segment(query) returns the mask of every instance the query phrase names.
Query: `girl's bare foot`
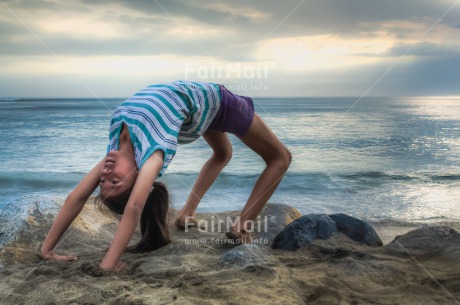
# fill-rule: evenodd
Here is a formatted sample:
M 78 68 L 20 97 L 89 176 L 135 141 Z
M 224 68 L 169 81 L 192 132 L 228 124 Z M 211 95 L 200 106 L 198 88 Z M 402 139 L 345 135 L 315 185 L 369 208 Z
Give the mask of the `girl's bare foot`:
M 245 243 L 252 243 L 252 238 L 250 233 L 243 230 L 239 231 L 237 231 L 233 228 L 235 227 L 231 227 L 230 231 L 225 233 L 226 237 L 231 240 L 238 244 Z
M 174 225 L 178 228 L 182 230 L 186 230 L 186 228 L 195 227 L 202 229 L 203 229 L 203 225 L 194 217 L 196 216 L 180 216 L 178 215 L 174 222 Z

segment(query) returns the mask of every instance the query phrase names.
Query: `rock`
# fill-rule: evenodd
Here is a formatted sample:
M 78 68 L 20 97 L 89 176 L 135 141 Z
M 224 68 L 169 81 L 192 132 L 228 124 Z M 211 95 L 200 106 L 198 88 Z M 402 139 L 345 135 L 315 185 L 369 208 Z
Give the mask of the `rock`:
M 403 235 L 397 237 L 390 243 L 384 247 L 386 252 L 393 254 L 397 254 L 405 256 L 437 255 L 440 253 L 448 252 L 448 248 L 455 245 L 458 249 L 460 245 L 460 233 L 452 228 L 444 226 L 438 226 L 436 227 L 424 227 L 413 230 Z
M 291 223 L 302 216 L 298 210 L 291 206 L 283 204 L 274 204 L 270 203 L 272 204 L 267 204 L 261 212 L 260 216 L 263 221 L 263 223 L 267 223 L 267 230 L 262 229 L 261 232 L 254 232 L 254 239 L 259 239 L 260 244 L 265 244 L 270 245 L 278 234 L 280 232 L 285 228 L 285 226 Z
M 1 264 L 8 265 L 15 262 L 29 262 L 38 260 L 38 249 L 46 234 L 43 230 L 44 227 L 50 227 L 63 199 L 49 195 L 26 195 L 9 204 L 2 209 L 0 217 L 0 260 Z
M 254 243 L 261 245 L 270 245 L 278 233 L 283 230 L 285 226 L 301 216 L 297 209 L 285 204 L 277 204 L 269 203 L 264 207 L 259 215 L 255 220 L 252 235 Z M 240 214 L 242 210 L 226 211 L 215 213 L 199 213 L 197 217 L 203 225 L 204 230 L 199 230 L 196 228 L 189 228 L 189 233 L 179 230 L 172 226 L 170 230 L 173 240 L 178 241 L 189 238 L 190 234 L 198 234 L 199 238 L 210 239 L 220 239 L 230 226 Z M 171 209 L 169 223 L 172 224 L 177 213 L 174 209 Z
M 371 246 L 382 246 L 383 243 L 373 228 L 366 222 L 345 214 L 333 214 L 328 216 L 323 214 L 308 214 L 296 220 L 289 225 L 281 232 L 277 235 L 272 244 L 272 248 L 288 250 L 296 250 L 302 246 L 309 245 L 313 240 L 320 239 L 329 239 L 334 233 L 338 232 L 342 233 L 352 240 Z
M 26 244 L 33 244 L 36 242 L 42 241 L 43 236 L 37 234 L 37 228 L 44 226 L 51 226 L 55 216 L 59 210 L 62 200 L 62 198 L 49 195 L 26 195 L 4 207 L 0 216 L 0 247 L 16 241 L 20 241 Z
M 56 217 L 58 212 L 65 200 L 63 196 L 43 195 L 26 195 L 8 205 L 1 211 L 0 218 L 0 263 L 4 264 L 23 263 L 35 263 L 40 260 L 39 255 L 39 249 Z M 76 218 L 62 238 L 68 240 L 59 248 L 64 250 L 80 242 L 97 247 L 101 246 L 101 238 L 107 238 L 109 245 L 117 224 L 109 217 L 96 212 L 91 198 L 88 203 L 84 206 L 82 213 Z M 71 238 L 68 234 L 74 230 Z M 107 226 L 113 224 L 115 229 Z
M 219 262 L 222 266 L 227 267 L 244 267 L 252 265 L 264 265 L 269 263 L 268 253 L 263 247 L 256 244 L 241 244 L 225 253 L 220 257 Z
M 342 213 L 338 214 L 333 214 L 328 216 L 336 223 L 338 232 L 343 233 L 351 239 L 358 242 L 366 244 L 370 246 L 382 246 L 383 244 L 376 232 L 371 225 L 364 221 Z
M 0 266 L 16 263 L 35 263 L 40 260 L 38 251 L 56 216 L 65 199 L 64 197 L 40 195 L 27 195 L 7 206 L 0 212 Z M 98 212 L 95 208 L 92 197 L 88 201 L 79 215 L 73 222 L 61 239 L 66 241 L 59 243 L 60 254 L 73 254 L 76 245 L 85 245 L 84 249 L 103 249 L 111 244 L 113 237 L 118 226 L 118 222 L 111 217 Z M 182 244 L 187 241 L 196 240 L 200 243 L 212 243 L 216 240 L 220 240 L 226 229 L 226 221 L 228 216 L 230 220 L 239 215 L 241 211 L 225 211 L 218 213 L 201 213 L 197 215 L 198 219 L 208 222 L 208 232 L 199 231 L 192 227 L 188 233 L 178 229 L 172 224 L 177 211 L 171 208 L 169 230 L 174 244 Z M 301 215 L 295 208 L 282 204 L 267 204 L 256 221 L 255 231 L 253 235 L 254 242 L 260 245 L 270 245 L 275 236 L 288 224 Z M 136 231 L 133 242 L 139 239 L 139 232 Z M 219 230 L 219 220 L 225 220 L 220 231 Z
M 302 246 L 309 245 L 314 239 L 326 239 L 332 236 L 332 234 L 337 232 L 337 227 L 334 221 L 325 214 L 308 214 L 297 219 L 285 227 L 275 238 L 272 244 L 272 248 L 276 249 L 291 250 L 296 250 Z

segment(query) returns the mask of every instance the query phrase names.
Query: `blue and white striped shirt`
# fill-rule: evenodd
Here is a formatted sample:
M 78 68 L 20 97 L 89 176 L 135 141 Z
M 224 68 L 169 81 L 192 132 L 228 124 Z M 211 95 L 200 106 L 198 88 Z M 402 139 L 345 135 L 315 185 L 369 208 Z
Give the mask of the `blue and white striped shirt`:
M 117 107 L 112 117 L 109 133 L 109 144 L 106 152 L 119 149 L 119 138 L 123 122 L 128 127 L 135 154 L 135 161 L 139 171 L 147 159 L 157 150 L 162 150 L 164 154 L 164 165 L 158 176 L 161 177 L 175 155 L 178 143 L 190 143 L 199 138 L 207 129 L 219 110 L 221 98 L 218 84 L 181 81 L 177 81 L 172 83 L 152 85 L 140 90 Z

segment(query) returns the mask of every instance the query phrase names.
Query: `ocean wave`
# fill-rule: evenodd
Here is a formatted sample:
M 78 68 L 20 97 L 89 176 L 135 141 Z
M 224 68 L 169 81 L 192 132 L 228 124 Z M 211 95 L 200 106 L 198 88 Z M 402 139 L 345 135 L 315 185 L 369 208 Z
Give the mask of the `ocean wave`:
M 460 174 L 456 173 L 435 173 L 413 172 L 401 173 L 377 171 L 360 171 L 348 173 L 326 172 L 288 172 L 283 179 L 283 184 L 288 185 L 294 189 L 304 188 L 309 186 L 319 187 L 322 185 L 326 187 L 338 179 L 342 181 L 358 182 L 371 181 L 403 181 L 426 182 L 453 182 L 460 181 Z M 74 186 L 83 178 L 86 173 L 82 172 L 4 172 L 0 174 L 0 183 L 3 189 L 21 186 L 30 188 L 57 187 L 70 187 Z M 217 178 L 217 183 L 224 187 L 227 183 L 229 187 L 240 186 L 247 186 L 249 181 L 255 180 L 259 177 L 260 173 L 248 172 L 240 172 L 236 173 L 228 172 L 224 172 Z M 167 183 L 184 184 L 189 184 L 194 182 L 198 176 L 198 172 L 171 172 L 160 179 Z
M 460 174 L 456 173 L 437 173 L 415 172 L 400 173 L 377 171 L 362 171 L 358 172 L 345 174 L 338 174 L 337 176 L 341 178 L 352 180 L 370 179 L 389 180 L 400 180 L 404 181 L 413 180 L 417 180 L 422 182 L 426 182 L 433 181 L 431 182 L 442 181 L 460 181 Z
M 12 172 L 10 173 L 0 173 L 0 183 L 3 189 L 10 188 L 15 188 L 19 187 L 24 188 L 28 188 L 61 187 L 67 187 L 74 186 L 79 180 L 83 178 L 86 173 L 80 172 L 69 172 L 65 173 L 59 172 Z
M 408 221 L 393 219 L 388 217 L 379 219 L 367 219 L 373 225 L 379 226 L 394 227 L 406 227 L 410 228 L 414 227 L 419 227 L 427 225 L 450 226 L 460 231 L 460 222 L 456 219 L 451 219 L 447 217 L 443 216 L 436 217 L 429 217 L 417 219 L 412 219 Z

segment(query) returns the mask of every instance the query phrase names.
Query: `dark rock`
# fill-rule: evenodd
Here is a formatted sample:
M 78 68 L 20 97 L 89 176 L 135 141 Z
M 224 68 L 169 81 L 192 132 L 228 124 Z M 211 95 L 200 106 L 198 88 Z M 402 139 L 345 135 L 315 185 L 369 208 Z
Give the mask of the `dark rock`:
M 449 252 L 449 249 L 453 247 L 458 250 L 460 243 L 460 233 L 452 228 L 444 226 L 439 226 L 435 227 L 424 227 L 413 230 L 403 235 L 397 237 L 390 243 L 384 247 L 386 252 L 393 254 L 397 254 L 405 256 L 428 256 L 435 255 L 437 256 L 441 253 L 445 253 Z
M 339 232 L 344 234 L 353 240 L 371 246 L 382 246 L 383 244 L 381 240 L 376 232 L 371 225 L 364 221 L 342 213 L 338 214 L 333 214 L 328 216 L 336 223 L 337 229 Z
M 338 232 L 342 233 L 354 241 L 362 243 L 371 246 L 380 246 L 384 245 L 374 229 L 366 222 L 344 214 L 333 214 L 328 216 L 323 214 L 309 214 L 301 217 L 291 223 L 281 232 L 277 235 L 272 244 L 272 248 L 288 250 L 296 250 L 302 246 L 309 245 L 313 240 L 320 239 L 329 239 L 334 233 Z
M 292 250 L 296 250 L 303 246 L 309 245 L 314 239 L 326 239 L 332 236 L 332 234 L 337 232 L 337 227 L 334 221 L 325 214 L 308 214 L 297 219 L 285 227 L 275 238 L 271 247 L 275 249 Z

